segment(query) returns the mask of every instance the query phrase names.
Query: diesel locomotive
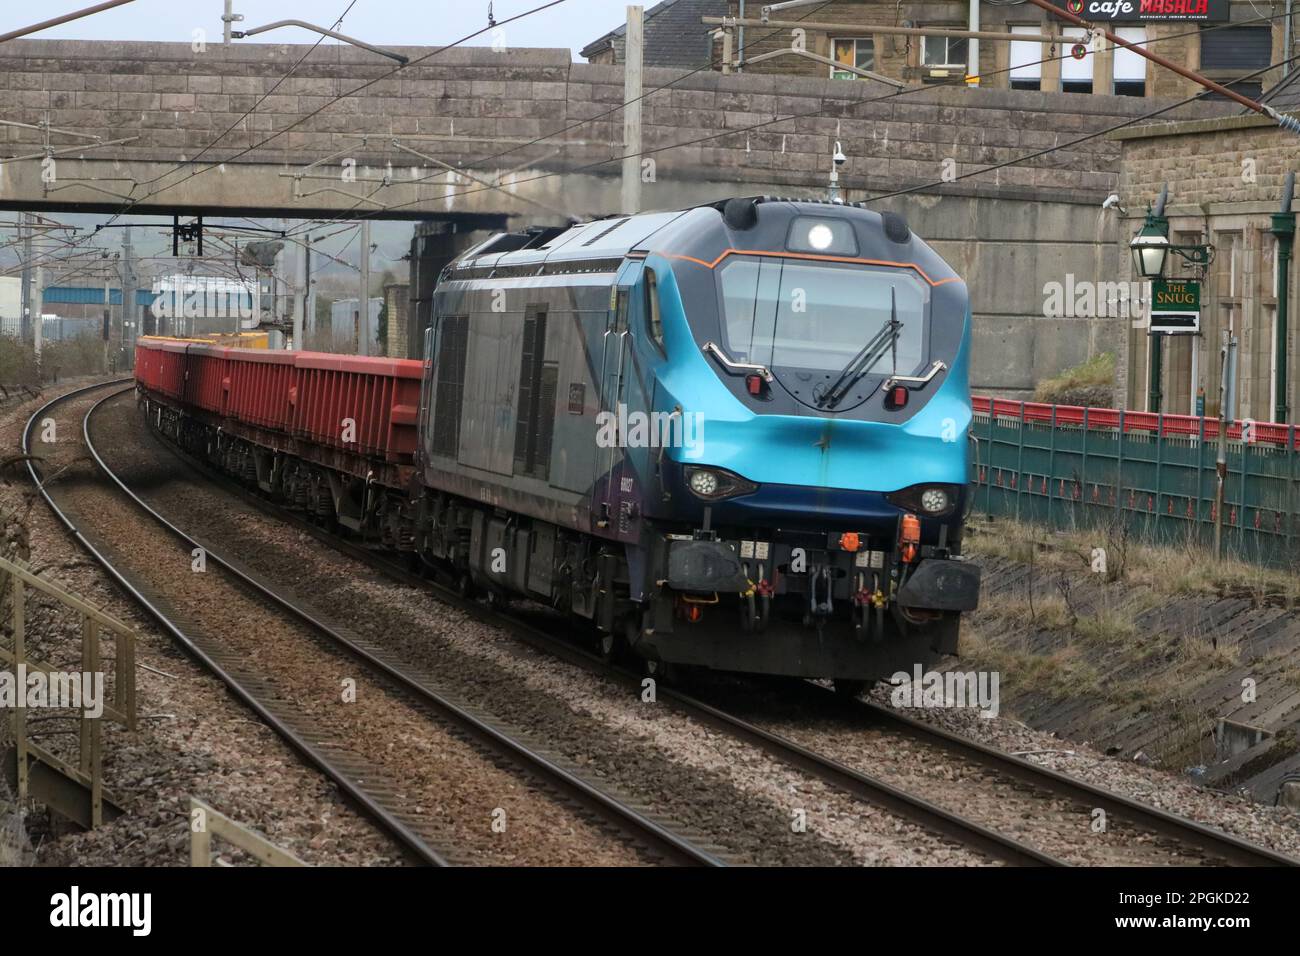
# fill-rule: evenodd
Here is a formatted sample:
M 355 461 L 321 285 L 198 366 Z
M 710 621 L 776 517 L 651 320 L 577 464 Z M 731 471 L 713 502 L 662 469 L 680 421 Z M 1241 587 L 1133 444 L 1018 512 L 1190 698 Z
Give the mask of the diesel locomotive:
M 979 570 L 960 556 L 968 469 L 970 309 L 965 283 L 896 215 L 835 203 L 762 197 L 493 236 L 450 263 L 439 278 L 419 371 L 418 402 L 388 388 L 356 389 L 354 416 L 332 405 L 330 416 L 355 420 L 384 405 L 390 434 L 405 424 L 414 439 L 396 453 L 295 425 L 295 408 L 326 407 L 311 397 L 305 357 L 259 379 L 279 408 L 251 418 L 232 408 L 204 406 L 142 380 L 141 395 L 154 423 L 182 444 L 280 498 L 453 575 L 462 588 L 492 601 L 525 596 L 591 622 L 603 653 L 630 648 L 653 673 L 672 665 L 832 679 L 849 688 L 956 652 L 960 616 L 978 603 Z M 417 375 L 386 360 L 382 374 L 400 383 Z M 243 362 L 236 350 L 225 350 L 223 362 Z

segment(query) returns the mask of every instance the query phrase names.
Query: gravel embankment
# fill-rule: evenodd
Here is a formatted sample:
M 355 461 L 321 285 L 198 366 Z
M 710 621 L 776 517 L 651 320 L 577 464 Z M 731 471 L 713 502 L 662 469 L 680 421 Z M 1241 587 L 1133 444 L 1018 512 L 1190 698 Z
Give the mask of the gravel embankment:
M 983 718 L 967 710 L 908 709 L 907 714 L 1007 752 L 1023 755 L 1029 760 L 1150 805 L 1219 829 L 1241 838 L 1300 859 L 1300 814 L 1288 809 L 1264 805 L 1242 796 L 1202 787 L 1184 776 L 1103 755 L 1087 743 L 1069 742 L 1006 717 Z M 888 703 L 888 687 L 873 693 L 881 703 Z
M 184 865 L 188 863 L 190 796 L 198 797 L 310 863 L 322 865 L 400 864 L 402 860 L 392 842 L 342 799 L 332 783 L 304 765 L 292 751 L 228 695 L 223 685 L 178 651 L 77 546 L 31 485 L 24 469 L 15 469 L 0 486 L 0 511 L 5 519 L 5 554 L 31 560 L 33 566 L 137 629 L 137 685 L 140 725 L 134 735 L 113 724 L 104 725 L 105 783 L 127 812 L 121 819 L 90 833 L 50 831 L 39 817 L 30 821 L 37 865 Z M 32 653 L 51 661 L 76 662 L 81 654 L 78 620 L 45 607 L 27 623 Z M 38 448 L 48 475 L 78 456 L 80 425 L 75 411 L 63 413 L 55 449 Z M 42 401 L 31 401 L 0 411 L 0 442 L 13 455 L 20 453 L 22 428 Z M 67 382 L 46 391 L 44 400 L 86 383 Z M 64 473 L 70 477 L 87 462 Z

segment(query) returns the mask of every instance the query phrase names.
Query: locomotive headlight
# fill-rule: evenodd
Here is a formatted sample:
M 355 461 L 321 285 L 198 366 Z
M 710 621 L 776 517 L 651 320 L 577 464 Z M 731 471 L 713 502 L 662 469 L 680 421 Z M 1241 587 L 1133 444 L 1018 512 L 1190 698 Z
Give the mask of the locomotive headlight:
M 947 517 L 954 513 L 960 498 L 960 486 L 949 484 L 923 484 L 910 486 L 898 491 L 887 493 L 885 497 L 892 504 L 906 511 L 917 513 L 930 517 Z
M 719 483 L 717 475 L 711 471 L 701 469 L 694 472 L 690 478 L 690 488 L 699 496 L 708 498 L 716 495 Z
M 852 257 L 858 255 L 858 243 L 852 223 L 845 219 L 826 216 L 797 216 L 791 221 L 786 240 L 786 249 L 793 252 L 834 255 Z
M 950 500 L 948 493 L 940 488 L 929 488 L 922 493 L 920 499 L 922 508 L 928 513 L 937 514 L 944 512 L 949 508 Z
M 831 229 L 825 224 L 816 224 L 808 231 L 808 243 L 811 248 L 820 251 L 824 251 L 830 247 L 834 239 L 834 235 Z
M 710 501 L 714 501 L 752 493 L 758 489 L 758 485 L 742 477 L 724 469 L 695 466 L 686 466 L 683 473 L 685 480 L 690 490 L 696 497 Z

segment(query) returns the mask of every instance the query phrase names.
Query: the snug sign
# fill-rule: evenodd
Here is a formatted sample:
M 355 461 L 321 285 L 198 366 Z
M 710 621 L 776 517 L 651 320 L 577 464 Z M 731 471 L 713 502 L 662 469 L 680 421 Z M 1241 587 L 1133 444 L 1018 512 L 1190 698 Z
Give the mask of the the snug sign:
M 1199 332 L 1200 306 L 1200 285 L 1199 281 L 1182 279 L 1172 280 L 1158 279 L 1152 281 L 1151 292 L 1150 334 L 1194 334 Z

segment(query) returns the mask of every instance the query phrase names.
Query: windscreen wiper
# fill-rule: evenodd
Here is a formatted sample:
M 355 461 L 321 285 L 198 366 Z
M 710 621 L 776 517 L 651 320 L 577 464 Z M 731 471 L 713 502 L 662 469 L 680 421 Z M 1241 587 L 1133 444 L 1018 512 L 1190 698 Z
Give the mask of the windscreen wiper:
M 887 351 L 894 353 L 896 365 L 896 345 L 903 326 L 897 319 L 895 291 L 891 285 L 891 311 L 889 320 L 839 374 L 833 383 L 816 401 L 819 408 L 834 409 L 844 398 L 856 382 L 872 368 Z

